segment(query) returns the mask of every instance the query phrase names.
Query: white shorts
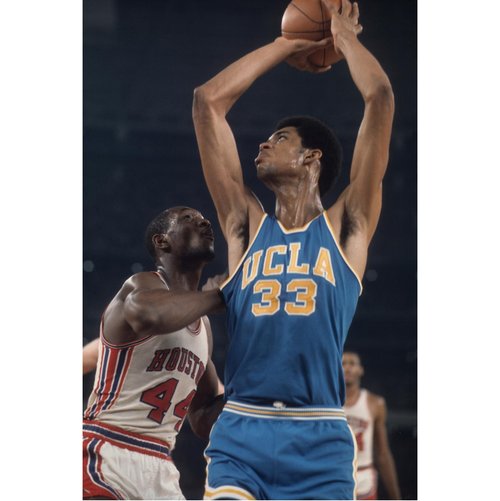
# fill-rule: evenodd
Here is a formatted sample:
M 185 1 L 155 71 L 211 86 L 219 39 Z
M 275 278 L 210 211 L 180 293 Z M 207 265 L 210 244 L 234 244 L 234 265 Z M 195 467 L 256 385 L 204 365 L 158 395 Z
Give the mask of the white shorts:
M 104 496 L 114 499 L 150 499 L 181 500 L 185 499 L 179 487 L 179 473 L 172 460 L 167 443 L 142 435 L 134 434 L 116 427 L 98 422 L 86 421 L 84 425 L 83 450 L 83 499 L 95 496 Z
M 377 494 L 378 476 L 376 470 L 371 466 L 366 467 L 358 467 L 356 475 L 356 493 L 357 499 L 375 499 Z

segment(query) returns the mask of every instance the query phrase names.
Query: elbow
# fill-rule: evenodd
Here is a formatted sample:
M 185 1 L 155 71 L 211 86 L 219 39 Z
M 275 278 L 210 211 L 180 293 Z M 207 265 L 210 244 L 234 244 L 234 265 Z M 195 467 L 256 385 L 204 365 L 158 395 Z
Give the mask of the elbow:
M 382 108 L 393 113 L 395 104 L 394 94 L 390 83 L 387 78 L 379 81 L 374 85 L 365 98 L 365 101 L 380 108 Z
M 205 423 L 203 419 L 200 419 L 197 415 L 189 414 L 188 418 L 191 429 L 195 435 L 199 438 L 203 440 L 208 440 L 210 434 L 211 428 Z
M 205 84 L 196 88 L 195 89 L 193 95 L 192 113 L 193 119 L 196 122 L 206 119 L 211 113 L 215 107 L 215 98 L 213 93 L 207 85 Z
M 208 122 L 221 117 L 225 117 L 230 107 L 229 100 L 220 94 L 218 87 L 210 82 L 208 82 L 196 88 L 193 93 L 192 115 L 194 123 Z

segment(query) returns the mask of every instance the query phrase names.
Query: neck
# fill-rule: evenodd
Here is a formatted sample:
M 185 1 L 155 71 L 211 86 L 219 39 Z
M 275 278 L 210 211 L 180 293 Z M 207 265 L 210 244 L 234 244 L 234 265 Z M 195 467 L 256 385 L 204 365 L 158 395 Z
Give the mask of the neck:
M 355 399 L 359 396 L 361 389 L 359 384 L 352 384 L 350 385 L 346 385 L 346 399 L 350 400 L 354 400 Z
M 172 266 L 168 263 L 163 262 L 157 266 L 159 272 L 165 280 L 168 286 L 171 291 L 193 291 L 198 290 L 198 288 L 202 270 L 202 266 L 195 268 L 183 268 L 179 266 Z
M 317 184 L 310 184 L 306 178 L 293 186 L 288 185 L 284 185 L 274 190 L 276 198 L 275 214 L 278 220 L 288 229 L 302 227 L 316 217 L 324 210 L 321 201 Z

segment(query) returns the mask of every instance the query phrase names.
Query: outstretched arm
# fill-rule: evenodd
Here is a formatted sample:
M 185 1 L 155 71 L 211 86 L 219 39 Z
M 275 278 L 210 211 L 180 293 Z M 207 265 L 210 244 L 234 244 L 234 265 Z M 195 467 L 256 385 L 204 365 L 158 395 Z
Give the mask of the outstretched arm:
M 202 86 L 195 89 L 193 105 L 193 118 L 204 175 L 218 214 L 218 218 L 229 248 L 229 274 L 233 271 L 245 249 L 245 244 L 252 236 L 262 215 L 262 209 L 259 203 L 244 186 L 242 171 L 234 136 L 226 119 L 226 115 L 235 103 L 254 81 L 279 63 L 298 53 L 310 52 L 327 45 L 330 41 L 313 42 L 301 40 L 287 40 L 280 38 L 246 55 L 226 68 Z
M 103 320 L 103 335 L 108 342 L 119 344 L 134 341 L 152 335 L 164 335 L 178 330 L 194 322 L 204 315 L 219 310 L 223 304 L 219 289 L 203 291 L 175 292 L 170 291 L 155 273 L 143 272 L 135 275 L 125 282 L 122 288 L 109 305 L 105 312 Z
M 376 59 L 360 42 L 357 37 L 363 28 L 358 24 L 359 11 L 357 3 L 352 4 L 347 0 L 342 0 L 342 9 L 339 13 L 331 0 L 322 0 L 332 14 L 331 29 L 335 46 L 345 57 L 352 78 L 364 101 L 364 112 L 354 150 L 350 173 L 350 183 L 335 205 L 329 211 L 333 217 L 334 210 L 346 213 L 362 242 L 347 255 L 361 277 L 366 264 L 366 250 L 377 226 L 380 214 L 382 197 L 382 182 L 388 163 L 390 141 L 394 111 L 394 99 L 390 82 L 386 74 Z
M 134 289 L 125 299 L 124 308 L 125 318 L 135 331 L 144 335 L 164 334 L 176 331 L 199 319 L 199 318 L 220 308 L 223 303 L 218 289 L 203 291 L 175 292 L 169 291 L 160 280 L 153 274 L 138 274 L 133 277 Z

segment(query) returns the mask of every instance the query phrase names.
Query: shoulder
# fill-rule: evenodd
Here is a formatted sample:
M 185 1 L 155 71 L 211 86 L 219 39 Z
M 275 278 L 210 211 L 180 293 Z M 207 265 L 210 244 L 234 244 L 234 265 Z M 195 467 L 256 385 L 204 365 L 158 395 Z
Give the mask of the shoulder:
M 206 315 L 202 317 L 201 318 L 201 322 L 203 323 L 206 332 L 209 349 L 209 353 L 211 354 L 212 353 L 213 345 L 213 338 L 211 326 L 209 319 Z
M 129 277 L 123 284 L 122 289 L 128 290 L 128 292 L 132 292 L 134 290 L 145 289 L 149 289 L 166 288 L 166 285 L 157 273 L 153 271 L 146 271 L 137 273 Z
M 374 417 L 383 417 L 386 412 L 386 404 L 385 400 L 382 396 L 366 390 L 367 394 L 368 405 Z
M 110 306 L 117 302 L 123 302 L 132 294 L 144 290 L 162 288 L 167 288 L 156 272 L 150 272 L 143 272 L 137 273 L 127 278 L 118 292 L 110 304 Z
M 211 325 L 209 319 L 206 315 L 205 315 L 201 317 L 201 320 L 207 332 L 207 335 L 211 336 Z

